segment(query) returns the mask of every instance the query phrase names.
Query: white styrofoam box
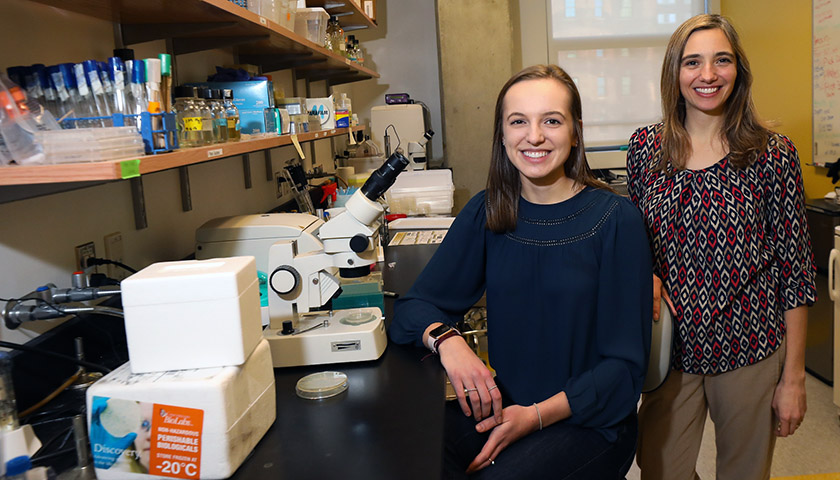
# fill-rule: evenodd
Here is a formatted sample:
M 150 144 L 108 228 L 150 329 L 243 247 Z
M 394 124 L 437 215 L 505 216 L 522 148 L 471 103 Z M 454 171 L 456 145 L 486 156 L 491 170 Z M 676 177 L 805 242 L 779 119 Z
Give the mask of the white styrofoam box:
M 448 230 L 454 221 L 455 217 L 447 217 L 438 216 L 434 217 L 416 217 L 398 218 L 393 220 L 388 223 L 389 230 Z
M 266 340 L 262 340 L 243 365 L 139 374 L 132 374 L 128 362 L 90 386 L 86 392 L 88 429 L 93 454 L 96 477 L 101 480 L 141 479 L 160 478 L 223 479 L 231 476 L 257 444 L 276 418 L 276 394 L 270 348 Z
M 400 174 L 393 185 L 386 193 L 386 198 L 389 205 L 390 213 L 427 214 L 450 215 L 454 204 L 454 185 L 452 181 L 452 172 L 448 169 L 439 169 L 435 170 L 415 171 L 405 171 Z
M 130 363 L 134 373 L 239 365 L 245 362 L 262 337 L 258 278 L 254 256 L 155 263 L 121 282 L 122 299 Z

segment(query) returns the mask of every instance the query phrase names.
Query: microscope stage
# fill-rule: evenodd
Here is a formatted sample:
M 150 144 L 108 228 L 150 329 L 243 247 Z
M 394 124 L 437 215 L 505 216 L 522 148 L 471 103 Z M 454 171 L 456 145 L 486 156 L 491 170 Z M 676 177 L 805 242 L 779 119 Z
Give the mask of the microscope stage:
M 387 339 L 384 323 L 380 309 L 373 307 L 326 312 L 319 315 L 303 315 L 298 321 L 297 327 L 293 333 L 283 334 L 280 329 L 267 328 L 262 332 L 270 346 L 274 368 L 376 360 L 382 355 L 387 344 Z

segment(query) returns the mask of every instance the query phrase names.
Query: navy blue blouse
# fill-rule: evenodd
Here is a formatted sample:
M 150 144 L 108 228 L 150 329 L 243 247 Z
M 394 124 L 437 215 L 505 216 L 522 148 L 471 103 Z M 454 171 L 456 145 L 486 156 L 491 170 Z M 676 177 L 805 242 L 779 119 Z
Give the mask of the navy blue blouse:
M 651 257 L 644 226 L 638 210 L 626 199 L 604 190 L 587 188 L 569 200 L 554 205 L 537 205 L 520 198 L 517 227 L 512 233 L 496 234 L 487 229 L 484 191 L 472 198 L 455 220 L 446 237 L 407 295 L 397 301 L 390 336 L 394 342 L 422 344 L 422 334 L 432 322 L 456 323 L 486 290 L 489 360 L 498 377 L 516 404 L 531 405 L 565 390 L 573 413 L 567 422 L 600 430 L 609 441 L 617 437 L 611 428 L 636 409 L 649 355 L 652 308 Z

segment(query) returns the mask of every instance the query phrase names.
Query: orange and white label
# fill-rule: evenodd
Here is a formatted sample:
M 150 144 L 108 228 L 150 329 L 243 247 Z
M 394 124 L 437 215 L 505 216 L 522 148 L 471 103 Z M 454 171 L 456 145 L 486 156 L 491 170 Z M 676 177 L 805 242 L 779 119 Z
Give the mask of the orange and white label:
M 203 410 L 165 405 L 154 404 L 153 417 L 151 428 L 151 446 L 150 451 L 149 474 L 158 476 L 189 479 L 198 479 L 200 475 L 201 443 L 203 424 Z

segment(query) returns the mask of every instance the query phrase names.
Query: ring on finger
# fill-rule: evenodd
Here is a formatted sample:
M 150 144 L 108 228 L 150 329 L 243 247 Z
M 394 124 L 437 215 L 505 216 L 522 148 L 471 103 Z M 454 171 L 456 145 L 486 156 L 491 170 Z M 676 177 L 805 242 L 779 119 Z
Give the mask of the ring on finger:
M 498 388 L 498 386 L 494 384 L 495 385 L 493 385 L 489 387 L 488 388 L 488 392 L 494 389 Z
M 469 394 L 469 392 L 475 392 L 479 389 L 476 388 L 474 388 L 468 389 L 470 388 L 464 388 L 464 392 L 465 394 Z

